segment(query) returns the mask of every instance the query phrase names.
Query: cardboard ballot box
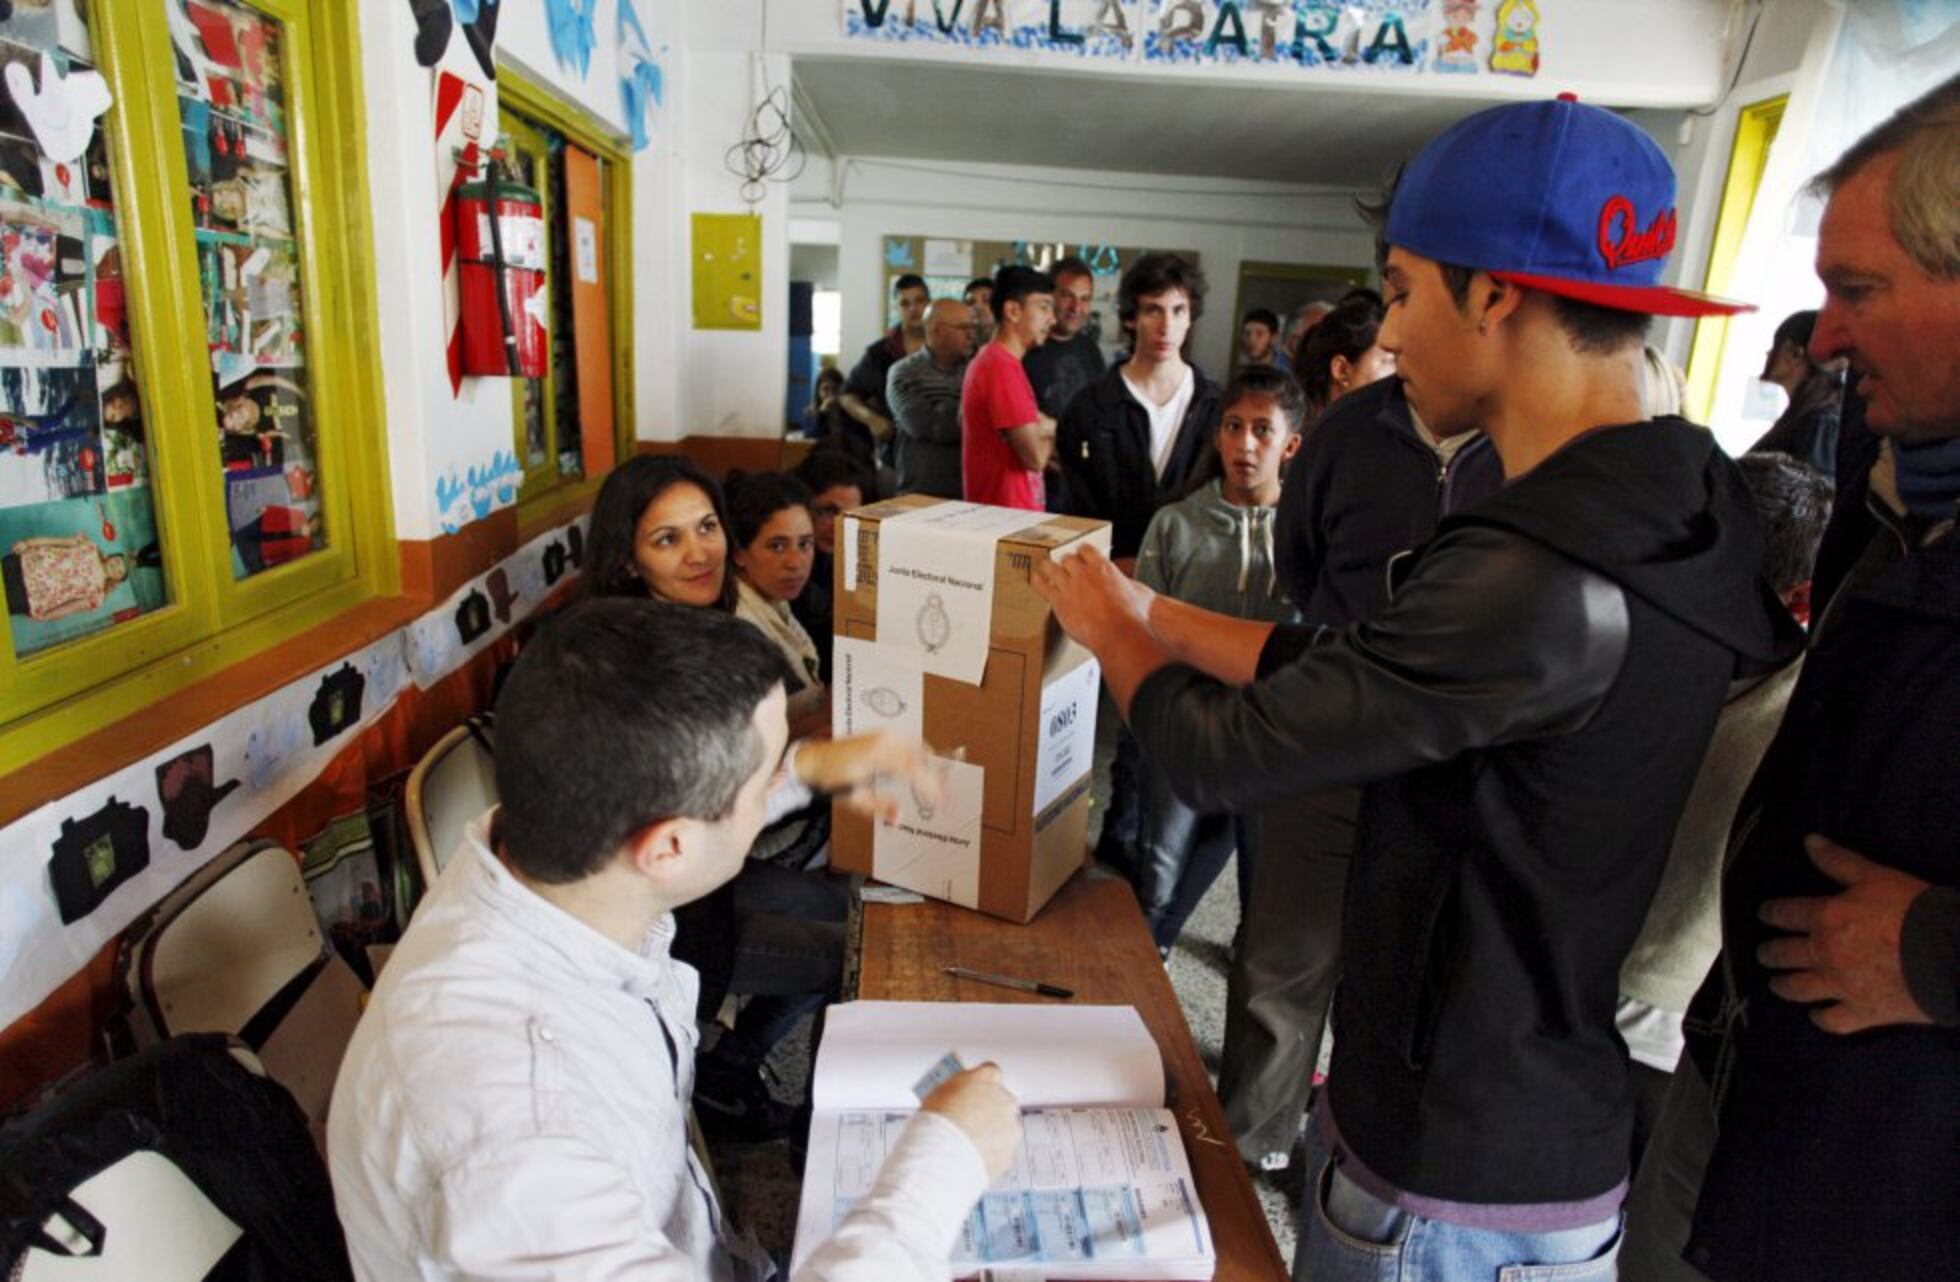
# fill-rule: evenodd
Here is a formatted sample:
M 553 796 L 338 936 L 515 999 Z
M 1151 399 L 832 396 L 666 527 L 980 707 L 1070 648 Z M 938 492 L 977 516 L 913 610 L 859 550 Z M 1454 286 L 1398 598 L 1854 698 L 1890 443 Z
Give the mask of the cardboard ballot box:
M 1107 554 L 1110 528 L 1105 522 L 982 506 L 912 495 L 861 508 L 839 519 L 832 696 L 834 733 L 840 736 L 887 728 L 922 738 L 944 757 L 945 794 L 936 800 L 904 794 L 897 823 L 877 825 L 839 805 L 833 814 L 832 866 L 1022 923 L 1032 918 L 1086 858 L 1086 827 L 1100 672 L 1094 657 L 1064 636 L 1032 582 L 1034 561 L 1067 547 L 1092 543 Z

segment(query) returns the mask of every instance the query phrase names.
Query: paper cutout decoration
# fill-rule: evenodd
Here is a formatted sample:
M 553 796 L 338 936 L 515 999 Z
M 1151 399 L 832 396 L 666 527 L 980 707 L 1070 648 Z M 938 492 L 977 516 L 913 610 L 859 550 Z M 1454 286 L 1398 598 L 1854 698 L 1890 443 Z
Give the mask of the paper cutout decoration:
M 480 590 L 472 590 L 458 606 L 453 618 L 461 645 L 467 647 L 486 633 L 491 625 L 491 611 L 489 601 Z
M 47 869 L 62 924 L 69 925 L 92 913 L 120 886 L 148 866 L 150 855 L 148 837 L 149 819 L 147 809 L 120 802 L 112 794 L 100 809 L 81 819 L 63 819 Z
M 568 70 L 575 69 L 583 79 L 589 72 L 590 60 L 595 42 L 594 21 L 597 0 L 546 0 L 547 18 L 554 55 L 561 66 Z
M 512 603 L 522 594 L 511 588 L 506 570 L 501 565 L 492 570 L 486 579 L 485 585 L 489 591 L 495 616 L 499 623 L 506 623 L 510 620 Z
M 420 66 L 432 67 L 440 60 L 451 38 L 453 26 L 453 19 L 449 0 L 408 0 L 418 30 L 414 46 L 416 60 Z
M 309 709 L 308 720 L 312 730 L 314 747 L 320 746 L 360 720 L 362 701 L 366 678 L 349 663 L 324 678 Z
M 579 525 L 573 525 L 566 528 L 567 557 L 571 564 L 581 566 L 583 562 L 584 545 L 583 530 Z
M 201 845 L 208 833 L 211 813 L 219 803 L 241 784 L 236 778 L 214 787 L 213 748 L 204 743 L 158 765 L 155 769 L 159 801 L 164 815 L 161 832 L 182 850 L 191 851 Z
M 501 7 L 501 0 L 455 0 L 458 20 L 463 24 L 463 33 L 486 78 L 493 81 L 497 78 L 494 54 L 495 31 Z
M 631 0 L 619 0 L 617 30 L 623 111 L 630 131 L 632 150 L 643 150 L 651 142 L 646 120 L 653 108 L 663 104 L 664 86 L 662 69 L 655 60 L 650 43 Z
M 1443 0 L 1442 9 L 1443 26 L 1433 69 L 1440 73 L 1475 74 L 1480 70 L 1476 53 L 1477 35 L 1475 27 L 1479 5 L 1478 0 Z
M 10 62 L 5 68 L 5 82 L 11 98 L 29 126 L 46 158 L 58 164 L 70 163 L 82 156 L 94 134 L 97 120 L 113 102 L 106 80 L 95 71 L 75 70 L 64 76 L 47 53 L 41 54 L 38 90 L 26 63 Z
M 553 585 L 566 573 L 567 563 L 567 554 L 563 543 L 554 539 L 544 550 L 542 557 L 542 568 L 546 585 Z
M 1539 46 L 1537 31 L 1540 17 L 1534 0 L 1500 0 L 1496 15 L 1496 28 L 1489 68 L 1494 72 L 1525 77 L 1534 77 L 1539 69 Z

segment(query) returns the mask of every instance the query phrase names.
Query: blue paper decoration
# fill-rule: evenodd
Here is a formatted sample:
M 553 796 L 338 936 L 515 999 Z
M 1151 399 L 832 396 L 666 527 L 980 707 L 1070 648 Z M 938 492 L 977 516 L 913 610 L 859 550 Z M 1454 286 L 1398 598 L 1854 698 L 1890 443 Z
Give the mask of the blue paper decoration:
M 463 24 L 468 24 L 476 21 L 479 16 L 480 0 L 452 0 L 457 22 Z
M 548 24 L 554 54 L 562 67 L 576 70 L 582 78 L 589 73 L 590 59 L 595 44 L 594 17 L 598 0 L 546 0 Z
M 633 0 L 619 0 L 617 32 L 621 73 L 622 106 L 635 152 L 644 149 L 650 141 L 647 119 L 652 107 L 662 105 L 664 90 L 662 69 L 654 59 L 649 40 L 633 6 Z

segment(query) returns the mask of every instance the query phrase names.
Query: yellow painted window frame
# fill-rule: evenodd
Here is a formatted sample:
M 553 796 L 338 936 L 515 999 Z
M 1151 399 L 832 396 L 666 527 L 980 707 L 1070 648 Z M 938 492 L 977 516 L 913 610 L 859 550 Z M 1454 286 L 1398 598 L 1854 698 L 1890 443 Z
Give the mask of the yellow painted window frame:
M 632 155 L 629 141 L 584 109 L 572 103 L 518 66 L 500 61 L 496 89 L 500 110 L 499 131 L 508 132 L 500 111 L 506 103 L 524 116 L 549 126 L 603 161 L 603 212 L 608 224 L 603 235 L 608 281 L 608 316 L 612 351 L 615 460 L 629 458 L 635 437 L 634 321 L 632 261 L 633 194 Z M 596 493 L 604 478 L 595 473 L 588 458 L 583 479 L 534 486 L 528 472 L 518 500 L 520 531 L 548 521 L 551 513 Z M 514 391 L 513 426 L 519 459 L 523 462 L 521 391 Z M 547 404 L 548 423 L 555 429 L 555 405 Z M 550 465 L 555 476 L 555 454 Z
M 1744 235 L 1788 101 L 1787 93 L 1740 108 L 1703 286 L 1707 292 L 1732 297 L 1731 284 Z M 1706 423 L 1712 411 L 1731 326 L 1727 316 L 1700 319 L 1695 328 L 1687 371 L 1687 406 L 1691 419 Z
M 309 400 L 313 408 L 328 548 L 246 580 L 234 582 L 214 406 L 170 33 L 162 0 L 96 0 L 90 7 L 91 43 L 116 102 L 107 121 L 136 367 L 143 398 L 152 492 L 170 602 L 156 611 L 23 660 L 14 657 L 10 637 L 0 641 L 0 774 L 8 773 L 370 600 L 399 590 L 384 434 L 375 285 L 370 267 L 371 226 L 357 7 L 332 0 L 247 0 L 284 25 L 289 136 L 308 337 Z

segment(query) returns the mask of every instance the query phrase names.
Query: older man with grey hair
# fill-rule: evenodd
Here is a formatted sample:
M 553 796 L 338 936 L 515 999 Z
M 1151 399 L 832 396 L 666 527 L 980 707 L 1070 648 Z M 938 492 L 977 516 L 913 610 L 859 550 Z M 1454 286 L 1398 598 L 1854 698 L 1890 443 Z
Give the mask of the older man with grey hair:
M 966 303 L 944 297 L 932 303 L 925 317 L 925 346 L 895 363 L 888 376 L 886 397 L 892 413 L 897 444 L 897 484 L 900 492 L 914 492 L 955 499 L 962 496 L 962 434 L 960 403 L 962 383 L 975 341 L 974 309 Z
M 1865 136 L 1817 180 L 1830 198 L 1819 229 L 1817 267 L 1826 295 L 1808 346 L 1815 362 L 1848 358 L 1853 386 L 1844 427 L 1862 417 L 1881 447 L 1866 469 L 1845 469 L 1830 533 L 1853 550 L 1833 590 L 1820 569 L 1813 608 L 1817 631 L 1787 712 L 1737 815 L 1722 892 L 1723 953 L 1688 1011 L 1688 1038 L 1628 1210 L 1626 1278 L 1752 1282 L 1952 1276 L 1960 1215 L 1960 759 L 1960 245 L 1960 77 L 1952 78 Z

